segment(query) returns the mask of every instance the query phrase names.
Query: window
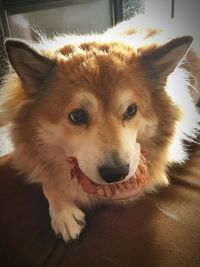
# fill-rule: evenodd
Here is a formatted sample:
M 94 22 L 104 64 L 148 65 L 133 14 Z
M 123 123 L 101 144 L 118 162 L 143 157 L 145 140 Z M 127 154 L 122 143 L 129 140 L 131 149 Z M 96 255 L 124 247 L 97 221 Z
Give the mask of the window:
M 34 38 L 38 29 L 44 32 L 45 34 L 50 35 L 57 33 L 70 32 L 88 33 L 93 32 L 101 32 L 116 23 L 120 18 L 120 12 L 121 1 L 111 0 L 73 0 L 61 0 L 55 1 L 49 0 L 37 1 L 39 0 L 26 1 L 22 0 L 14 1 L 4 0 L 2 3 L 2 20 L 4 35 L 7 36 L 24 38 L 28 40 Z
M 101 32 L 122 20 L 127 19 L 139 13 L 144 13 L 145 0 L 81 0 L 57 0 L 59 1 L 45 0 L 41 1 L 35 0 L 30 1 L 20 0 L 11 1 L 9 0 L 2 0 L 2 10 L 1 15 L 4 35 L 7 37 L 17 37 L 25 39 L 28 41 L 37 38 L 37 31 L 41 31 L 50 36 L 56 33 L 71 32 L 87 33 L 96 32 Z

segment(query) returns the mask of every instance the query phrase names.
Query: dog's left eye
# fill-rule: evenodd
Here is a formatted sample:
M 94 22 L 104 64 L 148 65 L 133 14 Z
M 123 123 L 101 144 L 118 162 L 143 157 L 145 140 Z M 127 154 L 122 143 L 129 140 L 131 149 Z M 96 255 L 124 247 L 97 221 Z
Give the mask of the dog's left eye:
M 128 107 L 124 114 L 123 115 L 123 120 L 129 120 L 136 114 L 137 110 L 137 106 L 133 104 L 129 106 Z
M 88 121 L 89 117 L 87 112 L 83 109 L 78 109 L 74 111 L 69 114 L 69 118 L 71 122 L 75 124 L 80 125 L 88 123 Z

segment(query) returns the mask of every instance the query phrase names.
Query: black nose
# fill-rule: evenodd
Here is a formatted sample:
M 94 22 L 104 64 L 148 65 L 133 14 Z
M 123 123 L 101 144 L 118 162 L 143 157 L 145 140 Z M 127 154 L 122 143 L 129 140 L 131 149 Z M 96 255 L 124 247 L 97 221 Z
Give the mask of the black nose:
M 108 183 L 114 182 L 122 180 L 128 175 L 129 171 L 129 164 L 124 164 L 126 165 L 120 165 L 116 167 L 106 166 L 106 165 L 99 167 L 99 172 L 102 178 Z

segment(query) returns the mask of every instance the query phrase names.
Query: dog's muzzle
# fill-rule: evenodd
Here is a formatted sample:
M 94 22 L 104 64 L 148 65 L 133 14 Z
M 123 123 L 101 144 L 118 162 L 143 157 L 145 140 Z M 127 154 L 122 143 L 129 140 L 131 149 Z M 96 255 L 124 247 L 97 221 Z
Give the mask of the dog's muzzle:
M 146 182 L 148 178 L 148 174 L 147 163 L 146 159 L 143 155 L 141 152 L 140 157 L 140 161 L 137 169 L 134 175 L 127 180 L 124 181 L 111 183 L 104 185 L 97 184 L 91 181 L 80 169 L 77 162 L 76 158 L 72 157 L 70 157 L 66 160 L 74 166 L 71 169 L 71 178 L 76 178 L 79 183 L 82 187 L 83 191 L 87 193 L 96 195 L 98 197 L 106 199 L 124 200 L 127 199 L 134 197 L 140 193 Z

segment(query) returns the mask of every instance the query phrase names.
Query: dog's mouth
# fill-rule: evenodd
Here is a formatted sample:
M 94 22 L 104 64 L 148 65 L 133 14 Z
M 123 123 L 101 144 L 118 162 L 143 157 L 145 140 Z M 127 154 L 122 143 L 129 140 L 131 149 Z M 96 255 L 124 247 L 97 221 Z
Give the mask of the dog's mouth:
M 78 182 L 81 186 L 84 192 L 95 195 L 98 197 L 106 199 L 124 200 L 127 199 L 134 197 L 140 193 L 146 182 L 148 178 L 147 162 L 145 157 L 141 153 L 140 155 L 140 161 L 137 169 L 134 175 L 132 176 L 127 180 L 104 185 L 100 184 L 97 184 L 90 180 L 89 177 L 84 174 L 79 167 L 76 158 L 72 157 L 70 157 L 66 160 L 70 163 L 74 166 L 71 169 L 71 179 L 76 178 Z

